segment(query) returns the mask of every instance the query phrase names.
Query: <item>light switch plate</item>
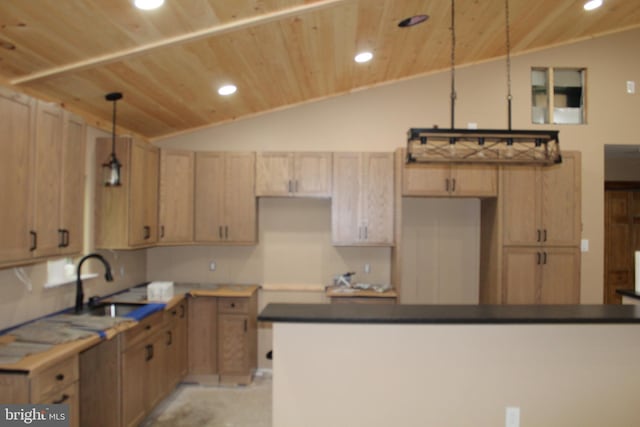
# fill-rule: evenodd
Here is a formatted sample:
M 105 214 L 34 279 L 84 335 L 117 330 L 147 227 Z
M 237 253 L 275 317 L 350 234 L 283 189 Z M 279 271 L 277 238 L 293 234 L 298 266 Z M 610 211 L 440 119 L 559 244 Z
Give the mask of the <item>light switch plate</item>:
M 581 242 L 581 252 L 588 252 L 589 250 L 589 240 L 587 239 L 582 239 Z
M 506 407 L 505 416 L 505 427 L 520 427 L 520 407 Z
M 627 81 L 626 84 L 627 93 L 630 94 L 635 94 L 635 81 Z

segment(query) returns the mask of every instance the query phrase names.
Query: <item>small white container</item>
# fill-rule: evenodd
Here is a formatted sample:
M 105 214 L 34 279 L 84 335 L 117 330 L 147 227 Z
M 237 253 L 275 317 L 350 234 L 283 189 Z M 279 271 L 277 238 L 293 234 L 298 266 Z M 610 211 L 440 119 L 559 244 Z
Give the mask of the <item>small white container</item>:
M 152 282 L 147 285 L 147 300 L 152 301 L 160 301 L 165 302 L 170 300 L 174 295 L 174 282 Z

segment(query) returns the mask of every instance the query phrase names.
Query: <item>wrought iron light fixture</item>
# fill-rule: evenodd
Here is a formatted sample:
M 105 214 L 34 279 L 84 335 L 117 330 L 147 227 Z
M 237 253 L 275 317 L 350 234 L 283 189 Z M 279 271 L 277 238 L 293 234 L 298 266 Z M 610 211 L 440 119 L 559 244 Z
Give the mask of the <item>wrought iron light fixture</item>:
M 425 128 L 410 128 L 407 133 L 407 163 L 426 163 L 433 162 L 468 163 L 531 164 L 551 165 L 562 161 L 557 130 L 512 130 L 512 103 L 511 84 L 509 0 L 505 0 L 506 30 L 506 42 L 508 125 L 508 130 L 484 129 L 455 129 L 455 102 L 456 98 L 455 79 L 455 0 L 451 0 L 451 129 Z
M 123 95 L 119 92 L 114 92 L 106 95 L 105 98 L 108 101 L 113 102 L 112 131 L 112 151 L 109 160 L 103 164 L 104 176 L 104 186 L 121 186 L 121 168 L 122 164 L 117 159 L 115 150 L 116 142 L 116 104 L 118 100 L 122 99 Z

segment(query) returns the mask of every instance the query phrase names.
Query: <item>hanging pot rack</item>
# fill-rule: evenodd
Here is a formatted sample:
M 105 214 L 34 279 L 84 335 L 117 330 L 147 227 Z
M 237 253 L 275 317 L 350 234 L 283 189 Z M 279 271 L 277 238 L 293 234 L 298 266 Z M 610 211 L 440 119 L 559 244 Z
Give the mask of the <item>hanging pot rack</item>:
M 506 164 L 529 164 L 550 165 L 562 162 L 557 130 L 512 130 L 511 57 L 509 0 L 505 0 L 506 34 L 506 48 L 508 128 L 504 130 L 494 129 L 455 129 L 455 103 L 457 96 L 455 88 L 455 48 L 456 44 L 455 23 L 455 0 L 451 0 L 451 92 L 450 96 L 451 108 L 451 129 L 429 128 L 410 128 L 407 133 L 407 163 L 483 163 Z

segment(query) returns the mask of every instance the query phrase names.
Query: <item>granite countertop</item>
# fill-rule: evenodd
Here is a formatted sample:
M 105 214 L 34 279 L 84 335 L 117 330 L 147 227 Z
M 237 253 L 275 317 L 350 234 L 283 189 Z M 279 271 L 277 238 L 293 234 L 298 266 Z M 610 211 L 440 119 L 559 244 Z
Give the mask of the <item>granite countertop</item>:
M 630 305 L 460 305 L 395 305 L 341 304 L 269 304 L 258 316 L 258 321 L 269 322 L 310 323 L 390 324 L 544 324 L 635 323 L 640 323 L 640 306 Z

